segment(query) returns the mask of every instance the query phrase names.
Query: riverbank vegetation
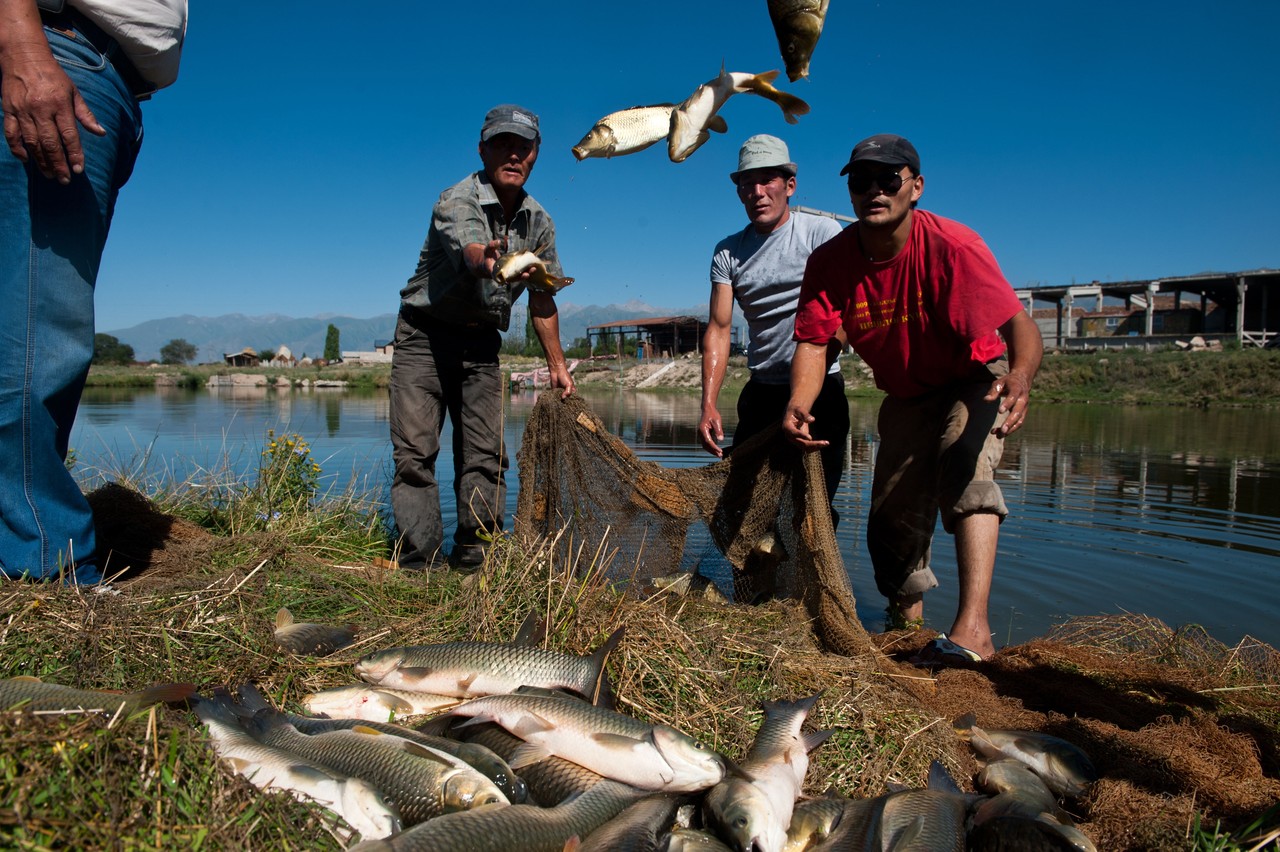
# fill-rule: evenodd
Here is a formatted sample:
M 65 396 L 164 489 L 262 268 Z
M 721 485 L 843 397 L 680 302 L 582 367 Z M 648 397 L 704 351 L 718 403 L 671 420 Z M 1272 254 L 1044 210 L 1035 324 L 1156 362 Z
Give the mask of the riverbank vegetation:
M 932 635 L 926 631 L 874 634 L 864 655 L 838 657 L 819 648 L 799 603 L 779 600 L 750 608 L 696 596 L 644 595 L 604 579 L 610 560 L 632 565 L 638 555 L 613 553 L 606 541 L 567 551 L 554 541 L 495 540 L 481 574 L 399 572 L 389 560 L 387 529 L 374 503 L 357 489 L 317 494 L 322 472 L 298 434 L 267 434 L 256 475 L 240 480 L 215 473 L 200 482 L 118 481 L 89 495 L 113 582 L 103 589 L 10 583 L 0 587 L 0 678 L 27 675 L 86 688 L 132 691 L 160 682 L 190 682 L 201 692 L 253 680 L 274 701 L 293 710 L 308 692 L 356 681 L 351 666 L 361 655 L 387 646 L 466 639 L 507 641 L 531 608 L 549 615 L 548 646 L 585 653 L 621 624 L 628 632 L 609 666 L 624 712 L 679 728 L 733 757 L 741 757 L 762 718 L 760 702 L 821 694 L 810 727 L 836 732 L 814 753 L 805 791 L 859 797 L 880 795 L 890 783 L 922 785 L 930 760 L 939 759 L 969 789 L 977 767 L 949 721 L 973 710 L 987 727 L 1037 729 L 1070 739 L 1089 751 L 1103 778 L 1071 811 L 1100 849 L 1254 849 L 1280 829 L 1280 670 L 1277 652 L 1250 640 L 1228 649 L 1193 629 L 1176 630 L 1136 615 L 1076 620 L 1042 639 L 1005 649 L 983 668 L 930 674 L 899 663 Z M 342 849 L 345 829 L 324 811 L 254 788 L 219 765 L 193 713 L 174 705 L 111 721 L 71 714 L 42 716 L 0 712 L 0 834 L 13 849 Z M 287 606 L 299 621 L 358 625 L 358 643 L 325 659 L 280 653 L 271 641 L 275 612 Z
M 1033 391 L 1036 402 L 1107 403 L 1111 404 L 1269 406 L 1280 405 L 1280 350 L 1164 351 L 1147 352 L 1136 349 L 1088 352 L 1053 352 L 1046 355 Z M 177 366 L 151 365 L 94 365 L 87 380 L 90 387 L 138 387 L 173 386 L 192 389 L 205 387 L 210 377 L 237 374 L 263 375 L 271 386 L 283 379 L 293 387 L 318 381 L 345 382 L 350 389 L 367 390 L 389 387 L 390 364 L 341 364 L 288 368 L 230 368 L 223 365 Z M 674 360 L 602 359 L 579 366 L 575 374 L 580 384 L 634 386 L 672 362 L 675 366 L 645 385 L 646 390 L 697 391 L 700 387 L 700 360 L 695 353 Z M 860 359 L 850 355 L 841 360 L 850 397 L 879 397 L 870 369 Z M 734 398 L 749 377 L 744 356 L 732 357 L 721 394 L 727 399 Z M 502 367 L 507 374 L 532 371 L 545 363 L 533 356 L 503 354 Z

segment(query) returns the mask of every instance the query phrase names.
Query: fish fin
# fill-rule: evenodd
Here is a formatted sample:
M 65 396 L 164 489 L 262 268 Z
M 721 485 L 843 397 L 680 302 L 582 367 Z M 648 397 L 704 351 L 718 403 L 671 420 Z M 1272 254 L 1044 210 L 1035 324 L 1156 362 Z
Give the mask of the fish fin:
M 534 647 L 542 644 L 546 637 L 547 631 L 547 621 L 545 615 L 535 608 L 527 614 L 517 631 L 510 644 L 517 646 Z
M 712 117 L 708 122 L 707 127 L 710 130 L 720 133 L 727 133 L 728 127 L 724 118 L 717 114 Z
M 608 679 L 606 665 L 609 655 L 618 647 L 625 632 L 625 625 L 619 627 L 609 635 L 606 639 L 591 655 L 592 667 L 595 674 L 590 698 L 591 704 L 613 708 L 614 702 L 611 685 Z
M 953 727 L 958 735 L 966 739 L 976 724 L 976 713 L 969 712 L 954 720 Z
M 957 794 L 963 794 L 961 788 L 943 764 L 935 759 L 930 764 L 927 783 L 927 789 Z
M 925 826 L 925 815 L 921 814 L 917 817 L 893 839 L 892 844 L 888 847 L 887 852 L 902 852 L 914 848 L 925 848 L 918 845 L 923 838 Z
M 276 631 L 294 624 L 294 620 L 289 609 L 282 606 L 277 612 L 275 619 L 275 625 Z
M 467 676 L 458 678 L 456 683 L 462 695 L 466 695 L 472 683 L 474 683 L 478 676 L 479 672 L 470 672 Z
M 648 738 L 644 739 L 639 739 L 621 734 L 605 733 L 593 733 L 589 738 L 604 747 L 615 748 L 633 749 L 650 741 Z
M 907 785 L 893 780 L 886 780 L 885 785 L 887 790 L 892 793 L 904 792 L 913 789 Z
M 33 683 L 43 683 L 39 677 L 28 675 L 19 675 L 12 678 L 11 681 Z
M 381 737 L 382 736 L 387 736 L 382 731 L 363 725 L 354 725 L 349 729 L 350 731 L 364 735 Z
M 400 740 L 401 747 L 407 753 L 451 767 L 456 766 L 457 762 L 450 756 L 442 753 L 436 750 L 408 740 Z
M 412 667 L 399 667 L 394 670 L 394 674 L 402 678 L 404 682 L 421 681 L 433 674 L 435 670 L 429 667 L 423 666 L 414 666 Z
M 228 766 L 233 773 L 248 777 L 253 768 L 259 765 L 254 761 L 248 760 L 244 758 L 234 756 L 221 758 L 222 762 Z
M 563 852 L 578 852 L 582 844 L 580 836 L 576 834 L 574 834 L 565 841 L 563 848 Z
M 159 703 L 180 703 L 189 701 L 196 693 L 196 686 L 191 683 L 167 683 L 154 685 L 134 694 L 140 706 L 146 706 Z
M 803 99 L 777 89 L 770 83 L 778 76 L 777 70 L 756 75 L 747 81 L 743 90 L 766 98 L 777 103 L 783 112 L 785 121 L 790 124 L 798 123 L 797 116 L 806 114 L 810 112 L 810 107 Z
M 803 745 L 806 753 L 811 752 L 826 741 L 834 732 L 834 728 L 821 731 L 813 732 L 804 735 L 802 739 Z
M 270 706 L 262 692 L 253 683 L 247 683 L 240 686 L 237 691 L 236 696 L 239 703 L 242 707 L 250 712 L 255 712 L 260 709 Z
M 542 745 L 526 742 L 514 750 L 507 761 L 508 765 L 512 770 L 517 772 L 521 769 L 547 759 L 552 756 Z

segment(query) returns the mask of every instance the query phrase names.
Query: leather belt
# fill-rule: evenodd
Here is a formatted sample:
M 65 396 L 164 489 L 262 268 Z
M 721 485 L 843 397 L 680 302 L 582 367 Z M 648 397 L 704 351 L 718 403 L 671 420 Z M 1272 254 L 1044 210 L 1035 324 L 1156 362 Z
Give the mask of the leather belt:
M 116 41 L 89 18 L 70 6 L 65 6 L 61 11 L 56 12 L 40 9 L 43 24 L 64 33 L 77 32 L 109 60 L 136 100 L 147 100 L 157 90 L 156 86 L 143 78 Z

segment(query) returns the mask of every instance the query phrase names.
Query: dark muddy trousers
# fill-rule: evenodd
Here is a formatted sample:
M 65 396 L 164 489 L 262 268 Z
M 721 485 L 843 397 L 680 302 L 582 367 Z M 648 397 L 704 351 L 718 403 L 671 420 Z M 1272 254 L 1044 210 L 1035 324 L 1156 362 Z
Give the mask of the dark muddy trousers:
M 832 501 L 841 479 L 846 460 L 846 444 L 850 426 L 849 402 L 844 392 L 844 381 L 842 375 L 828 375 L 811 410 L 815 419 L 811 427 L 811 433 L 815 438 L 829 441 L 829 445 L 821 451 L 823 469 L 828 501 Z M 790 385 L 767 384 L 751 379 L 744 387 L 737 402 L 738 422 L 733 438 L 733 445 L 738 445 L 782 420 L 790 397 Z M 833 509 L 833 521 L 837 517 Z
M 502 442 L 503 388 L 498 356 L 502 336 L 496 328 L 458 326 L 404 309 L 397 322 L 390 390 L 390 426 L 395 471 L 391 492 L 392 509 L 401 538 L 399 558 L 402 565 L 414 566 L 441 556 L 444 533 L 435 468 L 446 412 L 453 427 L 454 485 L 458 521 L 454 539 L 455 545 L 476 544 L 478 530 L 501 530 L 506 496 L 505 474 L 509 462 Z

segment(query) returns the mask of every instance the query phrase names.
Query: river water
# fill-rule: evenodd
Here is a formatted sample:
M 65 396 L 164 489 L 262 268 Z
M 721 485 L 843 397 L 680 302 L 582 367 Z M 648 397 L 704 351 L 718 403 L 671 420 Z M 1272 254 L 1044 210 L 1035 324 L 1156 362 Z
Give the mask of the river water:
M 1197 623 L 1222 642 L 1233 644 L 1247 634 L 1280 648 L 1280 433 L 1267 410 L 1037 405 L 1024 428 L 1008 442 L 999 480 L 1012 514 L 1002 526 L 990 615 L 997 647 L 1039 636 L 1071 616 L 1135 612 L 1155 616 L 1173 627 Z M 72 437 L 77 474 L 86 487 L 123 476 L 155 485 L 207 481 L 212 476 L 252 476 L 269 429 L 303 435 L 323 469 L 322 488 L 354 488 L 385 504 L 391 476 L 387 394 L 382 392 L 244 390 L 88 389 Z M 582 394 L 607 425 L 643 458 L 676 468 L 706 464 L 710 459 L 697 444 L 698 395 L 609 389 Z M 854 400 L 848 469 L 835 502 L 842 518 L 838 535 L 864 625 L 879 631 L 884 603 L 875 590 L 863 537 L 876 443 L 876 401 Z M 942 585 L 925 597 L 928 626 L 946 630 L 954 613 L 956 584 L 952 539 L 938 530 L 932 563 Z M 503 423 L 514 468 L 509 473 L 509 513 L 514 512 L 518 478 L 516 454 L 535 395 L 528 391 L 513 393 Z M 453 477 L 447 424 L 438 470 L 446 495 Z M 731 434 L 735 415 L 725 407 L 726 431 Z M 454 507 L 445 505 L 447 527 Z

